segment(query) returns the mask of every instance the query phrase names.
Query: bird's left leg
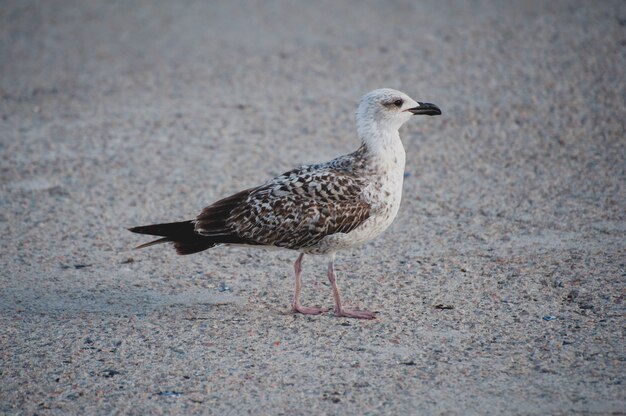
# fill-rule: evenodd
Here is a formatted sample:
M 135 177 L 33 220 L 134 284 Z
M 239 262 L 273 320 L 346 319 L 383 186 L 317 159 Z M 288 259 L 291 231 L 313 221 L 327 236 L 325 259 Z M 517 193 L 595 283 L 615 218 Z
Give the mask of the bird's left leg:
M 334 270 L 334 255 L 332 255 L 328 265 L 328 278 L 332 286 L 333 294 L 335 301 L 335 315 L 339 317 L 346 317 L 364 319 L 373 319 L 376 317 L 376 313 L 365 310 L 351 310 L 343 309 L 341 303 L 339 290 L 336 282 L 336 278 Z
M 294 265 L 295 279 L 295 290 L 294 297 L 292 303 L 292 308 L 293 312 L 305 314 L 319 314 L 327 310 L 326 309 L 315 307 L 305 307 L 300 304 L 300 297 L 302 285 L 301 272 L 302 274 L 302 262 L 304 254 L 305 253 L 301 253 L 296 261 Z

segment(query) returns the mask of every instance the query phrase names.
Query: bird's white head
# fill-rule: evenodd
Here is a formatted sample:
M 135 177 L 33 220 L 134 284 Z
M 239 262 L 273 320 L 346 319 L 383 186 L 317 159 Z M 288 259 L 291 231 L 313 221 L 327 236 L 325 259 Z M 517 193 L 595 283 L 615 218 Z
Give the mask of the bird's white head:
M 360 102 L 356 113 L 358 134 L 362 140 L 366 141 L 367 136 L 378 133 L 379 134 L 395 133 L 407 121 L 414 115 L 440 115 L 441 111 L 436 105 L 422 102 L 417 102 L 404 93 L 390 88 L 383 88 L 374 90 L 364 95 Z

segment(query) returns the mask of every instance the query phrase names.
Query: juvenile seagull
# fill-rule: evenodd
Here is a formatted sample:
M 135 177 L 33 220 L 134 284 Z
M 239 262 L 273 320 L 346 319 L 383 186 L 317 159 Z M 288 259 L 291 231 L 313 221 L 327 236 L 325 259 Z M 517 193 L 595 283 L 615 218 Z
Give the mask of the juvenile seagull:
M 357 131 L 362 143 L 358 150 L 325 163 L 301 166 L 270 180 L 259 186 L 247 189 L 209 205 L 194 220 L 130 228 L 131 232 L 160 236 L 161 238 L 137 247 L 141 248 L 160 243 L 171 242 L 179 255 L 196 253 L 219 245 L 270 246 L 294 250 L 300 253 L 295 263 L 295 291 L 291 305 L 293 312 L 305 314 L 319 314 L 327 309 L 300 305 L 302 262 L 304 254 L 328 256 L 328 278 L 332 286 L 336 316 L 367 319 L 375 318 L 375 313 L 365 310 L 348 310 L 342 306 L 334 268 L 335 252 L 372 240 L 386 229 L 397 215 L 401 199 L 405 162 L 405 152 L 399 136 L 399 128 L 414 115 L 441 115 L 437 105 L 415 101 L 405 94 L 396 90 L 384 88 L 369 92 L 361 100 L 356 113 Z

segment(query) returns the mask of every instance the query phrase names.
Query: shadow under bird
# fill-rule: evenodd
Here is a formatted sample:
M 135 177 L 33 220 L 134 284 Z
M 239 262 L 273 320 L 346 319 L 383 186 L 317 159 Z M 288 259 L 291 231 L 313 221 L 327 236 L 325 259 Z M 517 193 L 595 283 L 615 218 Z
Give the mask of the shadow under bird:
M 396 217 L 400 205 L 405 165 L 405 152 L 399 134 L 399 128 L 414 115 L 441 115 L 440 109 L 434 104 L 415 101 L 400 91 L 384 88 L 369 92 L 361 99 L 356 113 L 357 131 L 362 144 L 356 151 L 325 163 L 301 166 L 267 181 L 262 185 L 247 189 L 209 205 L 193 220 L 129 228 L 132 232 L 162 237 L 137 248 L 141 248 L 160 243 L 172 243 L 178 254 L 185 255 L 200 252 L 220 245 L 239 245 L 290 249 L 300 253 L 295 263 L 295 291 L 291 307 L 294 312 L 306 314 L 319 314 L 329 309 L 300 305 L 302 262 L 305 254 L 326 256 L 328 260 L 328 278 L 331 284 L 335 303 L 335 316 L 368 319 L 375 318 L 375 312 L 345 309 L 342 305 L 334 268 L 335 254 L 339 251 L 367 242 L 382 233 Z

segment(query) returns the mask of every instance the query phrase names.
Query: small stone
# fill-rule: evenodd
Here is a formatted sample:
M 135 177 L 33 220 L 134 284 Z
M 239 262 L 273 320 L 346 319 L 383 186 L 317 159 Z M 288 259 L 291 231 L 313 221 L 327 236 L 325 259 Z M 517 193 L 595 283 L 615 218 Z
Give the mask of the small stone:
M 118 371 L 113 369 L 107 369 L 100 373 L 100 375 L 106 378 L 111 378 L 116 375 L 118 374 L 122 374 Z
M 578 297 L 579 293 L 577 290 L 571 290 L 566 297 L 566 300 L 571 302 L 571 301 L 575 300 Z

